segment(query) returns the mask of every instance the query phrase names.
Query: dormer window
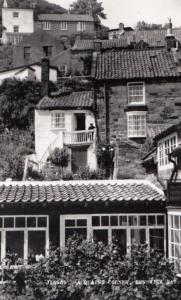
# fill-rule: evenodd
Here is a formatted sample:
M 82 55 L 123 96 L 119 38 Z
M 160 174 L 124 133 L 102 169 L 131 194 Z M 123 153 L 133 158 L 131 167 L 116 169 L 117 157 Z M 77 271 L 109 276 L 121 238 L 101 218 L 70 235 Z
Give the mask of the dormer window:
M 62 112 L 52 112 L 51 117 L 51 128 L 54 129 L 64 129 L 65 127 L 65 114 Z
M 134 105 L 145 104 L 145 84 L 141 82 L 136 82 L 134 83 L 128 83 L 128 104 Z

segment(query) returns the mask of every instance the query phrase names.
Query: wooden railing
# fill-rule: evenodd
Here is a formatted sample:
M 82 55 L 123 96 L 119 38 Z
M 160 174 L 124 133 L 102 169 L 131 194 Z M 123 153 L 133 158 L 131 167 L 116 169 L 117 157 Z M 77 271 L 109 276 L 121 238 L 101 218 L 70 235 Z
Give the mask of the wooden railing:
M 81 131 L 76 131 L 68 132 L 64 132 L 64 144 L 72 145 L 77 144 L 91 144 L 95 140 L 95 136 L 96 132 L 95 130 L 85 130 Z

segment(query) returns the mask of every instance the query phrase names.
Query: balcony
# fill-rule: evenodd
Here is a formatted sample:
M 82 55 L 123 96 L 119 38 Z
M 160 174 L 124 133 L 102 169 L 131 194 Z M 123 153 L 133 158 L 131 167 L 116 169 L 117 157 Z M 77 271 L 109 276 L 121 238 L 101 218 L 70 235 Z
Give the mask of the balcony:
M 68 132 L 64 132 L 64 144 L 67 145 L 87 145 L 91 144 L 95 141 L 96 131 L 95 129 L 91 130 L 75 131 Z

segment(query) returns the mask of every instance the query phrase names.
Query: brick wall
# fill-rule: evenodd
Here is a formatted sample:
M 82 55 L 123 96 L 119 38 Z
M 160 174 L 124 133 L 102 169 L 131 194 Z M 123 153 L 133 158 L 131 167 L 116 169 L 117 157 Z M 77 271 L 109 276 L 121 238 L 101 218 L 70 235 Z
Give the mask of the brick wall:
M 145 174 L 145 170 L 141 165 L 141 159 L 145 154 L 148 149 L 148 139 L 137 139 L 131 140 L 127 138 L 127 118 L 125 110 L 127 107 L 127 83 L 116 83 L 112 84 L 108 83 L 106 89 L 107 101 L 109 104 L 109 139 L 115 143 L 119 149 L 118 166 L 118 178 L 122 178 L 139 177 Z M 181 82 L 162 81 L 152 81 L 146 82 L 146 104 L 148 109 L 147 116 L 147 124 L 152 123 L 167 123 L 171 124 L 176 121 L 181 114 L 181 106 L 176 105 L 181 102 Z M 106 138 L 106 104 L 104 87 L 102 86 L 97 98 L 97 107 L 98 111 L 97 116 L 97 121 L 99 132 L 99 136 L 102 143 Z

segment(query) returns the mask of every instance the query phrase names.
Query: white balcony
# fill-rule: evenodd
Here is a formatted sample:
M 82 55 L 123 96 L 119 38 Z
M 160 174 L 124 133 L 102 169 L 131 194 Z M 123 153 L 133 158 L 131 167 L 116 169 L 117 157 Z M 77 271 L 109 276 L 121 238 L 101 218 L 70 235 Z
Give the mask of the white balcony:
M 64 144 L 69 145 L 83 145 L 92 144 L 94 142 L 96 134 L 96 130 L 95 129 L 93 130 L 86 130 L 78 131 L 64 132 Z

